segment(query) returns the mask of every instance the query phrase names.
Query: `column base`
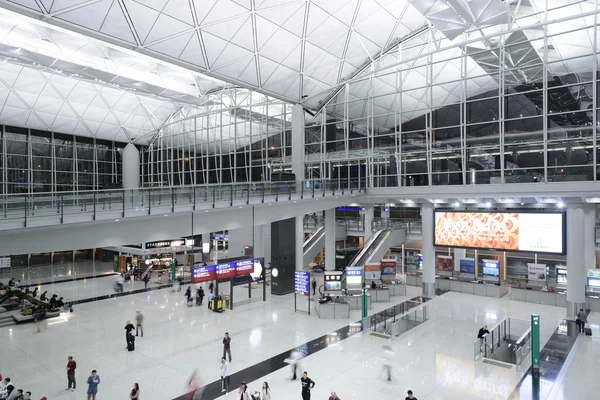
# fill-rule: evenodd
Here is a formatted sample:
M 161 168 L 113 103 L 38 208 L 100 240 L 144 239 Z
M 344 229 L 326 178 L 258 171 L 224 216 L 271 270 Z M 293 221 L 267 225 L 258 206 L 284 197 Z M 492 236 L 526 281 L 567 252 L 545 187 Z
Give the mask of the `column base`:
M 435 283 L 427 283 L 423 282 L 422 285 L 422 297 L 433 299 L 435 296 Z
M 572 318 L 576 318 L 577 314 L 580 310 L 580 309 L 584 309 L 585 311 L 585 303 L 579 303 L 575 302 L 567 301 L 567 317 Z

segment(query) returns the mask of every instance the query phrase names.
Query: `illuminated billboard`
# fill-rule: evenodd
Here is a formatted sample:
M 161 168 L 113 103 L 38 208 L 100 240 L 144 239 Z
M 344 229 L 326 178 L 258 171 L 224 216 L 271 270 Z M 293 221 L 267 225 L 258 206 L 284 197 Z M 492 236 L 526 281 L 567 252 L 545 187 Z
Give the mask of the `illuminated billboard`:
M 525 212 L 515 213 L 435 211 L 435 237 L 434 242 L 436 246 L 490 249 L 500 250 L 558 254 L 565 254 L 566 249 L 565 240 L 565 214 L 561 212 Z

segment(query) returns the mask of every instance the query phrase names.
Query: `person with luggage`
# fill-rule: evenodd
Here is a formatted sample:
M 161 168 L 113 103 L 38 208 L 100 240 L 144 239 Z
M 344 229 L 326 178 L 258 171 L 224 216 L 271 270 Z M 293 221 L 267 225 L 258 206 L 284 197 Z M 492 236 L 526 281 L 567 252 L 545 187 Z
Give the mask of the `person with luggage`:
M 197 306 L 201 306 L 203 302 L 204 296 L 205 298 L 205 293 L 202 287 L 200 287 L 197 291 L 196 298 L 197 302 Z
M 77 366 L 76 362 L 73 358 L 72 356 L 68 356 L 68 362 L 66 367 L 67 373 L 68 383 L 68 387 L 64 390 L 71 390 L 74 392 L 76 388 L 76 386 L 75 371 Z
M 302 390 L 301 392 L 303 400 L 310 400 L 311 398 L 311 389 L 315 387 L 315 382 L 311 379 L 308 377 L 308 373 L 304 370 L 303 375 L 303 377 L 299 380 L 301 380 Z
M 98 386 L 100 383 L 100 378 L 96 370 L 92 370 L 91 374 L 88 378 L 87 382 L 88 386 L 87 395 L 87 400 L 94 400 L 96 399 L 96 395 L 98 392 Z
M 228 390 L 229 378 L 228 372 L 229 368 L 229 364 L 223 356 L 221 359 L 220 373 L 222 389 L 221 392 L 224 393 Z
M 126 330 L 126 343 L 129 343 L 129 336 L 130 334 L 135 328 L 132 323 L 128 320 L 124 329 Z
M 130 352 L 135 350 L 135 337 L 132 332 L 131 332 L 127 334 L 127 350 L 130 351 Z
M 226 332 L 222 342 L 223 344 L 223 357 L 224 359 L 227 354 L 229 358 L 229 362 L 231 362 L 231 347 L 230 349 L 231 338 L 228 333 L 229 332 Z
M 587 316 L 584 310 L 582 309 L 581 308 L 577 315 L 576 323 L 579 329 L 580 334 L 585 332 L 585 324 L 587 321 Z

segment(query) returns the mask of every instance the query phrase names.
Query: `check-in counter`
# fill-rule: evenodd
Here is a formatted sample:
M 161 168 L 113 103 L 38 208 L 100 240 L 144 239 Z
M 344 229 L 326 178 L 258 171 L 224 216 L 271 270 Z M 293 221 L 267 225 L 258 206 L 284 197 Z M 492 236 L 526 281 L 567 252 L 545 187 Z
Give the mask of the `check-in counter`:
M 387 288 L 381 288 L 377 289 L 369 289 L 372 299 L 373 302 L 389 302 L 390 300 L 390 290 Z
M 526 301 L 526 299 L 525 295 L 527 290 L 513 287 L 511 290 L 511 300 L 524 301 Z
M 350 303 L 336 303 L 332 302 L 320 304 L 318 301 L 316 305 L 317 315 L 321 318 L 350 318 Z
M 525 301 L 530 303 L 541 304 L 541 291 L 527 290 L 526 289 L 525 296 Z
M 344 300 L 347 301 L 350 307 L 350 310 L 361 310 L 362 308 L 362 295 L 360 294 L 356 294 L 354 295 L 348 295 L 344 296 Z M 368 300 L 368 308 L 371 309 L 372 307 L 372 301 L 371 296 L 367 296 Z
M 510 288 L 493 284 L 480 283 L 476 282 L 452 279 L 437 278 L 436 281 L 437 288 L 441 290 L 448 290 L 468 294 L 472 294 L 482 296 L 499 298 L 509 293 L 509 289 Z
M 516 288 L 512 287 L 511 290 L 511 300 L 513 300 L 553 306 L 566 307 L 566 292 L 555 292 L 535 290 Z
M 422 287 L 422 276 L 420 275 L 406 275 L 406 284 L 408 285 Z
M 391 296 L 405 296 L 407 292 L 406 285 L 404 284 L 384 284 L 384 288 L 388 288 Z

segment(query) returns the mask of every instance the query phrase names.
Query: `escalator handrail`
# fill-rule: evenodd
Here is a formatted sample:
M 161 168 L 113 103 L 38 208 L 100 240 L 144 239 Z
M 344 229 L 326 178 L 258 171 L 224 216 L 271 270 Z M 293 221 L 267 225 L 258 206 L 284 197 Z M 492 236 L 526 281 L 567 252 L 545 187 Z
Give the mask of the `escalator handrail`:
M 382 231 L 384 232 L 377 238 L 377 240 L 372 243 L 367 250 L 358 261 L 359 261 L 356 266 L 361 266 L 366 264 L 373 253 L 378 249 L 391 233 L 391 230 L 387 229 Z
M 324 235 L 325 231 L 324 232 L 324 227 L 320 227 L 313 235 L 304 242 L 303 247 L 303 253 L 305 253 Z
M 359 252 L 353 259 L 348 266 L 352 267 L 361 265 L 360 263 L 374 243 L 378 242 L 380 238 L 387 230 L 379 230 L 372 235 Z

